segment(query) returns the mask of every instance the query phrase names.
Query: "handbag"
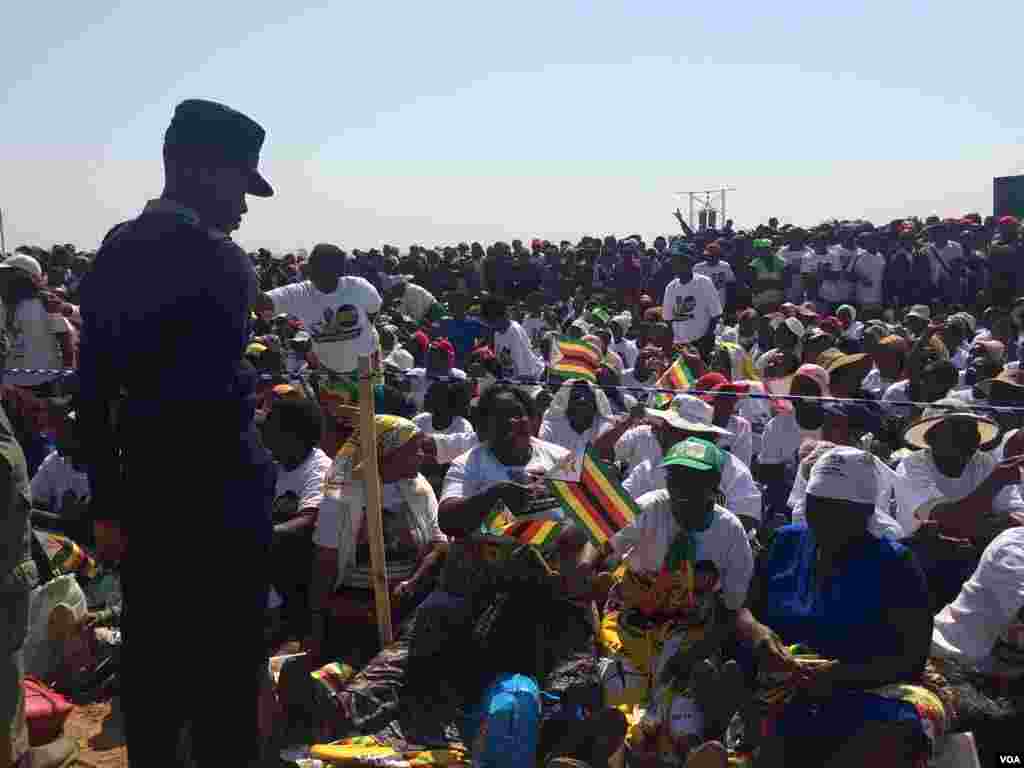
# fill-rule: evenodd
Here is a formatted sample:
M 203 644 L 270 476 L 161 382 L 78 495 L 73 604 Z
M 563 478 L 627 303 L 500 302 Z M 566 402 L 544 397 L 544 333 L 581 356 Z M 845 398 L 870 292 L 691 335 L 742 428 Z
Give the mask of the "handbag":
M 73 708 L 72 704 L 64 697 L 36 678 L 26 676 L 22 681 L 25 703 L 25 716 L 27 723 L 30 745 L 34 747 L 48 744 L 61 736 L 65 722 Z

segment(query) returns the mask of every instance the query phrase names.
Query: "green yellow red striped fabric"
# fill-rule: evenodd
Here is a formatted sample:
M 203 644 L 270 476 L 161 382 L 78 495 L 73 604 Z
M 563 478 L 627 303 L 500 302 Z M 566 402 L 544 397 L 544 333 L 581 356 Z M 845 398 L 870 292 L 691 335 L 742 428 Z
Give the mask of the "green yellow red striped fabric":
M 541 548 L 555 540 L 564 527 L 562 523 L 552 520 L 526 520 L 516 522 L 501 531 L 502 535 L 513 537 L 521 543 Z
M 639 512 L 634 500 L 628 495 L 617 480 L 609 474 L 601 462 L 588 449 L 584 456 L 581 474 L 578 483 L 559 480 L 549 480 L 548 484 L 554 496 L 558 499 L 566 513 L 580 524 L 594 543 L 599 546 L 608 541 L 614 534 L 634 521 Z
M 564 381 L 571 379 L 582 379 L 592 382 L 596 382 L 596 374 L 601 362 L 602 356 L 601 352 L 591 344 L 564 335 L 557 340 L 557 347 L 552 353 L 552 364 L 551 373 Z
M 672 365 L 658 380 L 655 385 L 658 389 L 672 389 L 678 392 L 684 392 L 690 389 L 696 379 L 682 357 L 678 357 Z M 656 408 L 666 407 L 671 401 L 674 395 L 667 393 L 657 393 L 653 402 Z

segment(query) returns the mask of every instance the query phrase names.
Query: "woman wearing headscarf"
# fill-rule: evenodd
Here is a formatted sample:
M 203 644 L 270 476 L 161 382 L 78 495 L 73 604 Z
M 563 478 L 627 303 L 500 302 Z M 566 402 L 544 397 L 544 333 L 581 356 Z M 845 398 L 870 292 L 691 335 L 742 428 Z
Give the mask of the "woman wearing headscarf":
M 592 383 L 582 379 L 571 379 L 562 384 L 544 416 L 538 437 L 542 440 L 559 446 L 581 456 L 586 447 L 610 427 L 611 410 L 606 394 Z
M 860 766 L 870 764 L 908 767 L 925 765 L 948 723 L 944 684 L 925 671 L 931 638 L 932 623 L 925 578 L 914 556 L 899 544 L 868 532 L 878 496 L 878 461 L 857 448 L 839 446 L 824 453 L 811 469 L 806 489 L 806 522 L 779 529 L 752 582 L 747 606 L 738 613 L 737 630 L 742 644 L 753 649 L 756 701 L 763 720 L 747 737 L 762 733 L 757 767 L 795 765 Z
M 355 651 L 361 628 L 373 641 L 375 611 L 366 523 L 366 480 L 363 463 L 367 448 L 356 433 L 341 447 L 328 474 L 313 539 L 316 547 L 310 595 L 313 617 L 313 631 L 309 646 L 312 656 L 322 658 L 328 642 L 334 651 Z M 424 455 L 424 435 L 412 421 L 396 416 L 375 416 L 384 541 L 387 563 L 387 580 L 398 619 L 408 614 L 431 588 L 434 567 L 447 550 L 447 541 L 438 524 L 438 505 L 434 491 L 419 471 Z M 344 620 L 344 632 L 338 631 L 327 623 L 328 617 Z

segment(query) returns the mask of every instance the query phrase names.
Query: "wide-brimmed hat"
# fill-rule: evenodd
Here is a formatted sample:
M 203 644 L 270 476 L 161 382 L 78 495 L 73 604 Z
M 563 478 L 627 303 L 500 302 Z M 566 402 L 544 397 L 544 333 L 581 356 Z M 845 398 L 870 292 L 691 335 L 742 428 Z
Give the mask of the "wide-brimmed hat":
M 1024 371 L 1017 369 L 1005 369 L 997 377 L 976 383 L 974 388 L 987 399 L 999 402 L 1017 402 L 1024 401 Z
M 676 396 L 666 410 L 646 409 L 647 416 L 663 420 L 671 427 L 679 430 L 697 433 L 707 433 L 728 436 L 732 436 L 731 432 L 713 424 L 714 410 L 712 406 L 695 396 L 683 394 Z
M 844 354 L 832 360 L 826 368 L 831 378 L 840 373 L 844 374 L 852 369 L 859 368 L 863 369 L 863 375 L 866 376 L 873 364 L 871 357 L 866 353 L 856 353 L 854 354 Z
M 903 441 L 909 446 L 919 449 L 925 449 L 930 447 L 925 438 L 927 433 L 938 424 L 948 420 L 972 421 L 976 424 L 982 446 L 994 442 L 999 435 L 1000 429 L 996 423 L 987 418 L 969 411 L 967 403 L 956 398 L 946 398 L 937 401 L 924 411 L 923 416 L 907 428 L 903 435 Z

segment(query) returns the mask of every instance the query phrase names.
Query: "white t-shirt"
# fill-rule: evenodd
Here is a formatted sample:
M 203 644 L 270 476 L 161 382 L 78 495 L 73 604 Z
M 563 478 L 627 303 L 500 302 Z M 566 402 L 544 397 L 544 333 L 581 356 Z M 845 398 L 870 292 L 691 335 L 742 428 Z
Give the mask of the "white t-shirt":
M 777 253 L 785 265 L 794 270 L 794 276 L 788 278 L 785 290 L 787 302 L 798 303 L 802 300 L 804 293 L 803 283 L 800 276 L 805 272 L 805 263 L 809 255 L 814 255 L 807 249 L 792 250 L 787 246 L 783 246 Z
M 871 370 L 865 377 L 862 382 L 862 387 L 864 391 L 879 399 L 894 382 L 883 378 L 877 366 Z
M 507 358 L 511 361 L 513 376 L 533 380 L 539 379 L 544 369 L 544 363 L 532 350 L 532 346 L 528 335 L 521 325 L 514 321 L 510 321 L 509 326 L 504 332 L 495 332 L 494 351 L 500 365 Z
M 92 498 L 87 474 L 74 469 L 70 461 L 66 461 L 57 451 L 52 451 L 43 461 L 30 483 L 31 496 L 35 504 L 45 504 L 50 512 L 59 514 L 67 493 L 71 492 L 79 502 Z
M 339 280 L 336 290 L 329 294 L 321 293 L 309 280 L 268 291 L 268 296 L 273 300 L 276 312 L 283 312 L 300 319 L 313 339 L 313 351 L 325 367 L 337 372 L 349 372 L 357 369 L 359 355 L 371 355 L 378 351 L 378 339 L 369 317 L 379 312 L 382 302 L 378 291 L 364 278 L 344 275 Z
M 694 273 L 703 275 L 708 277 L 712 282 L 719 294 L 720 302 L 723 306 L 726 304 L 726 285 L 737 281 L 730 265 L 723 261 L 719 260 L 715 265 L 705 262 L 700 262 L 693 267 Z
M 805 430 L 800 427 L 793 412 L 785 412 L 777 415 L 768 422 L 762 437 L 762 446 L 759 460 L 760 464 L 779 464 L 796 465 L 799 447 L 807 440 L 821 440 L 821 430 Z
M 532 344 L 539 344 L 540 340 L 547 329 L 546 323 L 543 318 L 539 317 L 528 316 L 523 319 L 521 324 Z
M 717 441 L 718 446 L 728 451 L 749 468 L 752 458 L 753 451 L 752 430 L 750 422 L 741 416 L 733 414 L 729 419 L 725 427 L 732 435 L 720 435 Z
M 325 478 L 333 462 L 322 449 L 317 446 L 299 466 L 290 471 L 280 468 L 276 482 L 274 508 L 274 520 L 282 521 L 305 509 L 319 509 L 324 497 L 323 491 Z
M 523 482 L 524 474 L 546 474 L 570 455 L 565 449 L 536 438 L 531 438 L 532 457 L 525 466 L 507 466 L 501 463 L 486 445 L 479 445 L 454 459 L 445 477 L 440 503 L 450 498 L 472 498 L 503 482 Z
M 7 330 L 9 348 L 6 360 L 6 368 L 15 368 L 57 370 L 64 368 L 56 335 L 72 332 L 67 319 L 60 315 L 48 313 L 42 301 L 36 298 L 20 302 L 17 306 L 11 326 L 7 326 L 7 308 L 0 303 L 0 327 Z M 55 374 L 8 373 L 4 377 L 4 383 L 19 386 L 33 386 L 56 379 Z
M 753 573 L 753 558 L 748 538 L 743 525 L 733 513 L 716 505 L 714 518 L 708 530 L 691 533 L 696 546 L 696 562 L 711 561 L 720 573 L 723 602 L 729 610 L 737 610 L 744 605 Z M 655 490 L 640 497 L 637 501 L 641 513 L 632 524 L 618 532 L 610 541 L 614 550 L 619 555 L 629 554 L 627 562 L 633 571 L 639 573 L 657 573 L 662 567 L 672 542 L 680 529 L 671 511 L 671 503 L 668 490 Z
M 691 281 L 683 285 L 677 277 L 666 287 L 663 303 L 663 318 L 672 324 L 675 343 L 685 343 L 699 339 L 707 333 L 711 319 L 722 315 L 722 304 L 718 293 L 710 279 L 704 275 L 695 273 Z
M 762 495 L 748 468 L 736 456 L 729 455 L 729 458 L 723 466 L 719 489 L 725 497 L 726 507 L 735 514 L 745 516 L 760 521 L 762 517 Z M 647 458 L 635 465 L 623 483 L 623 487 L 631 497 L 636 498 L 651 491 L 667 487 L 667 471 L 660 466 L 662 458 L 660 452 L 656 458 Z
M 894 383 L 887 388 L 882 398 L 882 402 L 910 402 L 909 391 L 910 380 L 903 380 Z M 907 409 L 897 409 L 896 414 L 905 413 Z
M 639 351 L 635 342 L 626 338 L 622 338 L 618 342 L 614 342 L 610 345 L 610 349 L 619 355 L 622 361 L 625 369 L 631 370 L 635 366 Z
M 473 432 L 474 430 L 470 422 L 462 416 L 454 416 L 451 423 L 445 430 L 435 430 L 433 423 L 433 416 L 429 413 L 424 412 L 417 415 L 413 420 L 414 424 L 423 432 L 428 435 L 435 435 L 437 434 L 448 435 Z
M 403 314 L 411 318 L 418 323 L 423 320 L 431 306 L 436 303 L 436 299 L 431 293 L 421 286 L 414 283 L 407 283 L 400 304 L 400 309 Z
M 835 303 L 845 302 L 850 300 L 853 285 L 847 280 L 822 279 L 819 288 L 820 298 L 824 301 Z M 817 257 L 816 262 L 817 266 L 830 265 L 835 272 L 844 273 L 856 256 L 855 251 L 845 249 L 840 245 L 829 249 L 827 254 Z
M 563 414 L 551 415 L 549 410 L 543 418 L 539 431 L 538 437 L 542 440 L 561 447 L 581 458 L 588 445 L 612 427 L 608 420 L 599 414 L 595 415 L 594 422 L 589 428 L 582 433 L 576 432 L 569 423 L 568 418 Z
M 881 254 L 860 250 L 854 269 L 856 275 L 869 284 L 858 282 L 855 287 L 855 297 L 858 304 L 862 305 L 881 305 L 883 301 L 883 276 L 886 265 L 885 257 Z
M 997 642 L 1011 624 L 1019 622 L 1020 611 L 1024 608 L 1024 527 L 1015 527 L 998 534 L 986 548 L 973 575 L 963 586 L 957 598 L 938 613 L 934 619 L 933 638 L 933 651 L 941 655 L 971 662 L 981 661 L 990 655 Z
M 628 393 L 633 397 L 639 402 L 646 403 L 650 396 L 650 392 L 643 389 L 645 387 L 654 387 L 657 381 L 657 376 L 651 373 L 646 381 L 642 381 L 637 378 L 634 373 L 634 367 L 624 371 L 622 377 L 622 386 L 627 387 L 634 387 L 639 388 Z
M 968 496 L 986 480 L 995 468 L 996 460 L 989 452 L 978 451 L 968 463 L 960 477 L 952 478 L 941 473 L 935 465 L 930 450 L 917 450 L 904 457 L 896 469 L 897 481 L 894 486 L 896 500 L 898 504 L 896 518 L 909 538 L 920 528 L 922 522 L 930 518 L 932 510 L 940 503 L 958 501 Z M 1011 513 L 1024 514 L 1024 499 L 1020 498 L 1020 485 L 1011 485 L 1003 488 L 993 499 L 992 512 L 996 514 Z

